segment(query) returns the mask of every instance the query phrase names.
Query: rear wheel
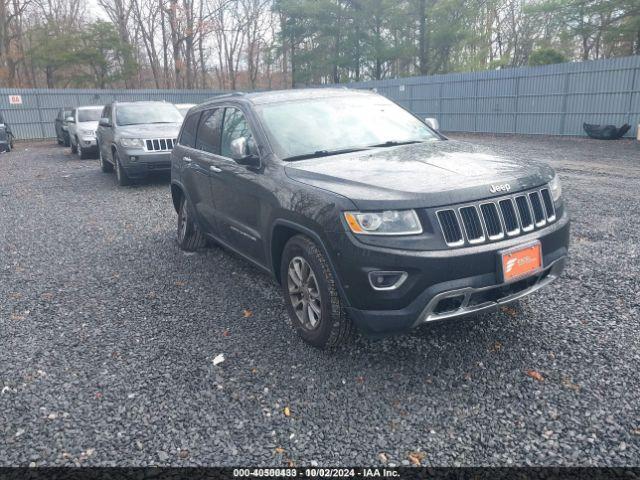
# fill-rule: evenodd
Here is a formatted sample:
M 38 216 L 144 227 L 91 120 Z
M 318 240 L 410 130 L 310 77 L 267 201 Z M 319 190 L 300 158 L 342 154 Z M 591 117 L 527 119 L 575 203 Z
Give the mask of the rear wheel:
M 206 238 L 201 232 L 195 221 L 192 208 L 186 196 L 183 195 L 180 204 L 178 212 L 177 233 L 177 241 L 181 249 L 188 251 L 194 251 L 199 249 L 205 247 L 207 243 Z
M 121 164 L 118 153 L 115 150 L 113 153 L 113 157 L 115 165 L 116 176 L 118 185 L 123 186 L 127 186 L 131 184 L 130 180 Z
M 298 335 L 306 342 L 316 347 L 329 350 L 334 349 L 346 343 L 353 337 L 354 327 L 343 307 L 328 261 L 323 253 L 313 241 L 301 234 L 290 239 L 285 246 L 280 267 L 282 291 L 292 324 Z

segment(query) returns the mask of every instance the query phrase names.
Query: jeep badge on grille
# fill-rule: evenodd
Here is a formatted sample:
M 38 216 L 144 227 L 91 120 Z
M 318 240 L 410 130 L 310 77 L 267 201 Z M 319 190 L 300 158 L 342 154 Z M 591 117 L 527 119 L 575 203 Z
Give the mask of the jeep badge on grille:
M 503 184 L 493 185 L 490 186 L 490 193 L 506 192 L 510 191 L 511 187 L 511 185 L 507 183 Z

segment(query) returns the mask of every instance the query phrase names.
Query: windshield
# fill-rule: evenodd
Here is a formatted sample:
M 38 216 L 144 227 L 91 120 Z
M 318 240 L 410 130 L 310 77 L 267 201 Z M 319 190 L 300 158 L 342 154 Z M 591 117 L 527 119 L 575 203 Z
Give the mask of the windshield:
M 93 107 L 95 108 L 78 109 L 78 122 L 82 122 L 99 121 L 103 108 L 104 107 Z
M 119 126 L 142 124 L 165 123 L 182 123 L 183 117 L 173 104 L 163 103 L 155 103 L 153 104 L 136 104 L 122 105 L 117 107 L 116 121 Z
M 438 140 L 438 136 L 414 116 L 389 100 L 381 96 L 358 95 L 329 98 L 309 99 L 284 103 L 266 104 L 258 108 L 258 112 L 266 129 L 276 153 L 283 159 L 290 159 L 321 154 L 325 156 L 335 151 L 356 149 L 377 146 L 391 146 L 399 143 L 431 141 Z

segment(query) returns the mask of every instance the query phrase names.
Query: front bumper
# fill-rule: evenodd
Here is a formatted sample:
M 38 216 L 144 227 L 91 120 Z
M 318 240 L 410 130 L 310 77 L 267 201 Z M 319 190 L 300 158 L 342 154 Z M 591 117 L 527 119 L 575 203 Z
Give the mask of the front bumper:
M 118 148 L 119 157 L 126 172 L 127 176 L 133 179 L 146 177 L 149 173 L 158 172 L 166 173 L 170 172 L 171 166 L 171 151 L 155 152 L 150 152 L 140 149 L 126 149 L 120 146 Z
M 97 141 L 95 137 L 82 137 L 79 141 L 80 144 L 82 149 L 86 151 L 97 152 Z
M 549 227 L 515 238 L 474 247 L 428 252 L 399 252 L 364 247 L 345 249 L 344 244 L 340 255 L 341 259 L 336 265 L 345 297 L 349 306 L 345 307 L 353 321 L 363 333 L 375 335 L 405 331 L 423 323 L 460 317 L 481 312 L 491 311 L 532 293 L 557 279 L 565 267 L 569 242 L 569 219 L 565 212 L 562 217 Z M 497 256 L 499 251 L 533 241 L 541 241 L 543 256 L 543 270 L 532 276 L 511 284 L 503 284 L 497 269 Z M 400 270 L 408 272 L 408 278 L 402 286 L 396 290 L 387 292 L 375 291 L 368 282 L 364 274 L 372 270 Z

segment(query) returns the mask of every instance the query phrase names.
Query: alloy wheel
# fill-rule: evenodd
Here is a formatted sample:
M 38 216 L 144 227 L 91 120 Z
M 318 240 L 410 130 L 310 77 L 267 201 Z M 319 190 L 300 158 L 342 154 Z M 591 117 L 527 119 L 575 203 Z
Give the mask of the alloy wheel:
M 188 212 L 187 203 L 186 199 L 184 199 L 181 206 L 180 214 L 178 217 L 178 232 L 179 240 L 182 241 L 186 238 L 187 227 L 188 223 Z
M 303 327 L 308 330 L 315 330 L 320 324 L 322 316 L 322 308 L 320 291 L 318 285 L 315 274 L 307 260 L 300 256 L 296 256 L 290 262 L 288 268 L 288 290 L 292 307 L 298 319 Z

